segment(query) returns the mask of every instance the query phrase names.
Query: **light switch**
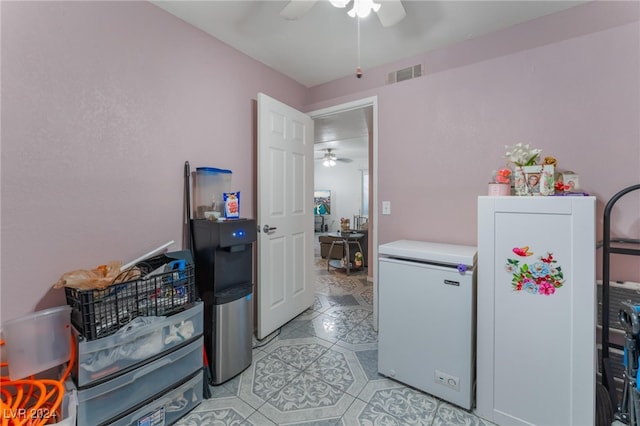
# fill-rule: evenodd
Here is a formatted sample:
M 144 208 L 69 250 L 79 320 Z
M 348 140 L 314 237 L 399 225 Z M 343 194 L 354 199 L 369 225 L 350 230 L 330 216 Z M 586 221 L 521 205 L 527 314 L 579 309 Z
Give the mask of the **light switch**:
M 382 214 L 385 215 L 390 215 L 391 213 L 391 208 L 390 201 L 383 201 L 382 204 Z

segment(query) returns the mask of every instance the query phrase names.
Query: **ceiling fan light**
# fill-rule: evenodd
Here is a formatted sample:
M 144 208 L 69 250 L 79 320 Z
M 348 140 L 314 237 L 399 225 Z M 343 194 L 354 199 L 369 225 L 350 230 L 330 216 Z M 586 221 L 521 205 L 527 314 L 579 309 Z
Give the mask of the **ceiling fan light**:
M 328 167 L 330 166 L 330 163 L 328 159 L 325 159 L 323 162 L 323 166 Z
M 339 8 L 345 8 L 349 2 L 351 0 L 330 0 L 330 2 L 334 7 Z
M 372 9 L 377 11 L 381 5 L 373 3 L 373 0 L 354 0 L 353 8 L 347 14 L 352 17 L 358 16 L 360 18 L 366 18 L 370 13 Z
M 332 159 L 330 161 L 329 159 L 329 164 L 330 166 L 334 166 L 336 165 L 336 161 Z

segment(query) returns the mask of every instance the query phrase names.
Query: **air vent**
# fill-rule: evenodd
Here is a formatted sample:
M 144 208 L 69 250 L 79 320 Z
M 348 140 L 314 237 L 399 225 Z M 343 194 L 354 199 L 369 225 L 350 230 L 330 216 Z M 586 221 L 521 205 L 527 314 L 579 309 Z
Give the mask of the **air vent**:
M 386 84 L 391 84 L 411 79 L 422 76 L 422 65 L 418 64 L 413 66 L 401 69 L 387 74 Z

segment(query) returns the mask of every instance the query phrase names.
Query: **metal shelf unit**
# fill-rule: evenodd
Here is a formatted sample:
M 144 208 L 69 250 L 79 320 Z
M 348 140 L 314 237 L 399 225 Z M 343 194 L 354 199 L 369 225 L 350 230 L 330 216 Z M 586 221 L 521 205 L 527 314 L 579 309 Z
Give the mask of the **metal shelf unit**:
M 608 313 L 610 309 L 610 259 L 612 254 L 618 254 L 636 256 L 640 256 L 640 239 L 618 238 L 611 238 L 611 215 L 614 205 L 625 195 L 636 190 L 640 190 L 640 184 L 636 184 L 623 189 L 614 195 L 607 203 L 604 210 L 603 231 L 603 241 L 597 245 L 602 249 L 603 260 L 602 263 L 603 274 L 602 283 L 602 333 L 601 337 L 602 353 L 601 365 L 602 381 L 608 392 L 612 407 L 618 407 L 613 370 L 611 363 L 609 349 L 612 348 L 622 350 L 623 346 L 610 342 L 609 331 L 610 324 Z

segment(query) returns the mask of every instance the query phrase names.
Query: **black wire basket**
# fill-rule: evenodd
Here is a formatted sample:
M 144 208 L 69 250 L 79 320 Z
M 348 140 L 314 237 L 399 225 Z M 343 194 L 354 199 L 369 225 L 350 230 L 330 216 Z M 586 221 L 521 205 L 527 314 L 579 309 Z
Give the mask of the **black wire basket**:
M 141 316 L 167 316 L 188 308 L 195 302 L 196 298 L 194 265 L 190 253 L 186 256 L 173 257 L 171 253 L 157 256 L 134 265 L 140 272 L 140 278 L 115 284 L 101 290 L 82 290 L 65 287 L 67 304 L 72 307 L 71 322 L 78 332 L 87 340 L 94 340 L 111 335 L 135 318 Z M 182 254 L 186 252 L 175 252 Z

